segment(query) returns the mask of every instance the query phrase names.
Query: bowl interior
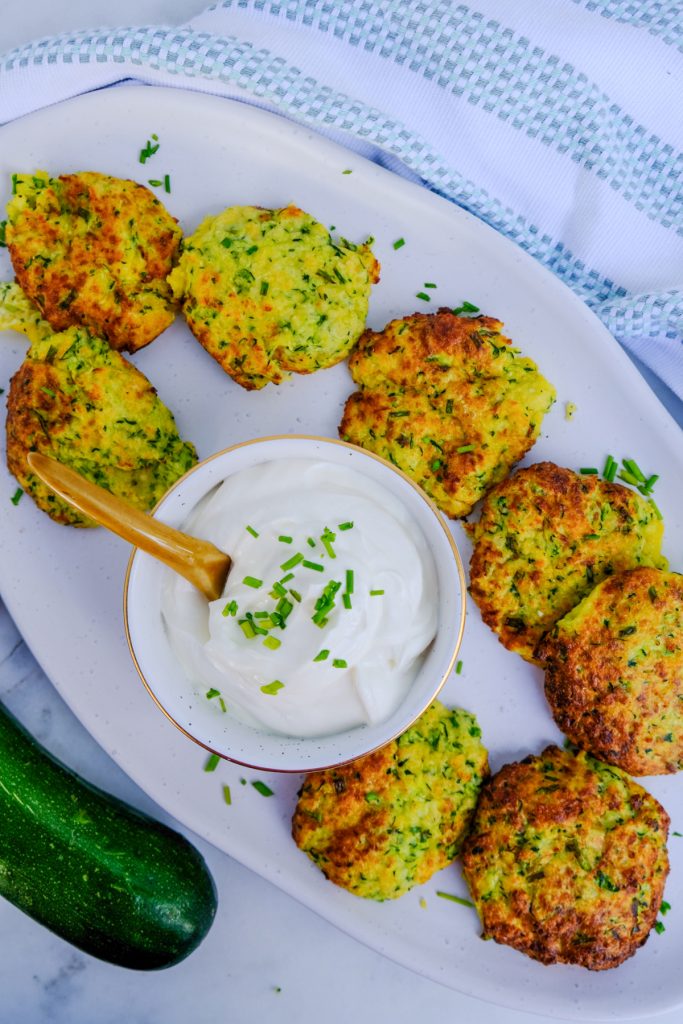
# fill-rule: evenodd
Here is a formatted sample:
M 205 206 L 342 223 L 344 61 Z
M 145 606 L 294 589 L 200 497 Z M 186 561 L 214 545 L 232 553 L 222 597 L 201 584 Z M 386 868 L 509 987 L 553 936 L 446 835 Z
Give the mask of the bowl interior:
M 220 452 L 196 466 L 167 493 L 154 512 L 159 519 L 180 529 L 197 502 L 228 476 L 257 464 L 285 458 L 312 458 L 346 466 L 378 482 L 400 500 L 423 533 L 433 558 L 439 589 L 437 633 L 405 699 L 390 718 L 378 724 L 362 726 L 333 735 L 304 739 L 274 734 L 252 728 L 229 714 L 223 714 L 204 696 L 206 687 L 189 681 L 172 653 L 161 612 L 161 592 L 171 570 L 136 548 L 131 557 L 125 584 L 124 609 L 127 639 L 139 674 L 157 705 L 180 730 L 209 751 L 246 766 L 269 771 L 311 771 L 343 763 L 372 751 L 405 730 L 434 699 L 454 665 L 464 626 L 465 588 L 462 564 L 449 527 L 418 486 L 383 460 L 352 445 L 329 439 L 290 435 L 251 441 Z

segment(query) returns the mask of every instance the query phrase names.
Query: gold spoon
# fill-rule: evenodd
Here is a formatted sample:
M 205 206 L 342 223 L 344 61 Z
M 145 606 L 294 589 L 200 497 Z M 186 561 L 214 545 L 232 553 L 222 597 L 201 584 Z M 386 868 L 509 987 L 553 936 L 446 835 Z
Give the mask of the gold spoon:
M 53 458 L 36 452 L 27 454 L 28 466 L 37 476 L 63 499 L 98 523 L 167 565 L 188 580 L 209 600 L 214 600 L 222 595 L 232 559 L 211 543 L 185 534 L 157 520 L 101 487 L 90 482 L 81 475 Z

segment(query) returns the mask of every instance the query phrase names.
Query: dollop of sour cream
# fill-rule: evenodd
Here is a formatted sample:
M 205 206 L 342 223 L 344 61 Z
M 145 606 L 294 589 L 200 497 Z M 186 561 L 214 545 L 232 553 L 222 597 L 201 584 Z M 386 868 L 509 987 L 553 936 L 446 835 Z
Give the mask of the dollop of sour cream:
M 234 559 L 222 598 L 209 603 L 179 575 L 169 577 L 163 593 L 162 610 L 171 646 L 189 679 L 216 705 L 255 727 L 296 737 L 322 736 L 387 719 L 402 701 L 436 632 L 438 587 L 433 558 L 420 528 L 396 497 L 385 488 L 351 468 L 316 460 L 288 459 L 260 464 L 231 475 L 199 503 L 183 526 L 188 532 L 211 541 Z

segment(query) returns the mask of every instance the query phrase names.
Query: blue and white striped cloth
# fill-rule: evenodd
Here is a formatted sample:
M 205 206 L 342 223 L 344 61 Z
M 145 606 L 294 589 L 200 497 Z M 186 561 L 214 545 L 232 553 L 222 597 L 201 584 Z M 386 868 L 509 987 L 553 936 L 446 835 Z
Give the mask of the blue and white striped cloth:
M 589 304 L 620 342 L 683 398 L 683 7 L 675 0 L 493 0 L 475 0 L 473 6 L 445 0 L 223 0 L 184 26 L 85 31 L 41 40 L 0 57 L 0 123 L 86 91 L 128 80 L 200 90 L 251 102 L 305 124 L 458 203 L 518 243 L 557 274 Z

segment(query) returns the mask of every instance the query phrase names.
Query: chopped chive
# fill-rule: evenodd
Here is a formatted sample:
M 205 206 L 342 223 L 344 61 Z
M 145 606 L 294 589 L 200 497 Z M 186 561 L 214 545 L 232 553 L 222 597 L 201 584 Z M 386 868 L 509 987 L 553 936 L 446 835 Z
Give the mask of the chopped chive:
M 212 699 L 220 695 L 220 691 L 212 687 L 207 691 L 205 695 L 207 699 Z
M 597 475 L 598 473 L 597 468 L 591 467 L 583 467 L 578 471 L 583 475 Z
M 302 566 L 311 570 L 323 572 L 324 568 L 321 564 L 312 562 L 308 560 L 304 559 L 302 562 Z
M 223 786 L 223 797 L 224 801 L 227 805 L 231 805 L 232 801 L 231 797 L 231 793 L 229 785 L 225 784 Z
M 607 457 L 612 460 L 607 464 L 603 475 L 607 482 L 613 482 L 615 478 L 618 467 L 618 463 L 610 456 Z
M 665 900 L 663 900 L 660 906 L 660 913 L 664 916 L 671 909 L 671 905 Z
M 473 313 L 476 313 L 480 312 L 480 308 L 467 301 L 465 301 L 458 307 L 453 309 L 453 313 L 456 315 Z
M 635 460 L 623 458 L 622 463 L 626 470 L 635 477 L 638 482 L 642 484 L 646 483 L 646 478 L 642 471 Z
M 263 584 L 263 580 L 253 577 L 248 575 L 244 577 L 242 582 L 243 584 L 255 589 L 259 589 Z
M 395 251 L 401 248 L 405 245 L 405 240 L 402 236 L 393 242 L 393 247 Z
M 646 481 L 644 485 L 645 491 L 650 492 L 655 484 L 659 479 L 659 474 L 652 474 Z
M 290 588 L 289 592 L 299 604 L 302 600 L 302 595 L 298 591 L 291 588 Z
M 247 639 L 253 639 L 256 634 L 256 630 L 250 621 L 246 619 L 239 621 L 239 625 Z
M 463 664 L 462 660 L 458 660 L 456 664 L 455 671 L 456 674 L 459 675 L 461 674 L 463 666 Z
M 312 548 L 316 547 L 316 543 L 315 541 L 312 537 L 308 537 L 307 540 L 308 545 Z
M 263 296 L 267 295 L 269 288 L 269 282 L 264 280 L 260 284 L 260 295 Z
M 291 613 L 294 606 L 286 597 L 281 598 L 276 607 L 276 612 L 284 622 Z
M 303 554 L 297 553 L 280 566 L 281 570 L 286 571 L 294 567 L 304 560 Z
M 437 284 L 432 282 L 425 282 L 424 285 L 425 288 L 433 289 L 437 288 Z
M 281 535 L 278 537 L 278 541 L 284 543 L 290 544 L 293 542 L 293 538 L 290 536 L 285 535 Z
M 456 449 L 456 453 L 461 454 L 470 452 L 474 450 L 474 444 L 467 444 L 461 446 Z
M 655 513 L 656 516 L 659 520 L 663 520 L 663 516 L 659 508 L 655 502 L 653 498 L 649 498 L 649 503 Z
M 279 582 L 279 583 L 283 585 L 295 577 L 293 573 L 289 573 L 283 577 Z
M 354 524 L 353 522 L 346 522 L 338 525 L 338 529 L 341 531 L 345 531 L 353 528 Z
M 259 537 L 259 534 L 252 526 L 248 525 L 246 527 L 246 531 L 256 538 Z
M 313 660 L 315 662 L 319 662 L 323 661 L 327 659 L 330 653 L 329 649 L 322 649 L 316 656 Z
M 17 488 L 12 497 L 11 496 L 11 501 L 13 505 L 17 506 L 22 496 L 23 492 L 22 488 Z
M 223 713 L 227 713 L 227 707 L 224 700 L 220 695 L 218 699 L 219 703 L 219 707 L 220 706 Z
M 344 593 L 342 596 L 342 600 L 343 604 L 346 609 L 352 609 L 351 597 L 349 593 Z
M 261 692 L 268 695 L 275 695 L 280 689 L 284 688 L 284 684 L 280 680 L 275 680 L 268 684 L 264 685 L 260 687 Z
M 656 920 L 654 924 L 654 928 L 657 934 L 661 934 L 666 930 L 664 925 L 660 920 Z
M 442 891 L 437 890 L 436 895 L 441 898 L 454 902 L 460 905 L 472 908 L 475 907 L 474 903 L 467 899 Z
M 265 797 L 269 797 L 273 795 L 273 790 L 263 782 L 259 780 L 254 780 L 251 784 L 261 795 Z
M 163 183 L 161 180 L 157 179 L 148 179 L 148 184 L 152 187 L 160 187 Z
M 333 667 L 343 669 L 348 667 L 346 660 L 342 659 L 333 659 Z
M 43 393 L 47 395 L 48 397 L 55 398 L 56 396 L 54 391 L 44 386 L 40 388 L 40 389 Z
M 346 570 L 346 592 L 351 595 L 354 591 L 354 570 Z
M 154 145 L 150 140 L 147 140 L 145 147 L 140 150 L 139 155 L 139 162 L 143 164 L 159 150 L 158 136 L 154 135 L 151 137 L 156 140 Z
M 263 641 L 263 646 L 271 650 L 275 650 L 281 646 L 281 640 L 276 637 L 272 636 L 267 636 Z
M 416 297 L 422 300 L 427 302 L 431 301 L 430 296 L 424 292 L 418 292 L 417 294 L 416 292 Z
M 637 485 L 638 482 L 635 476 L 626 470 L 623 470 L 617 474 L 617 478 L 633 486 Z
M 433 472 L 438 472 L 439 468 L 440 470 L 444 464 L 443 460 L 439 459 L 435 459 L 431 464 L 431 468 Z
M 350 169 L 346 169 L 342 171 L 342 174 L 347 175 L 352 173 L 352 170 Z
M 166 174 L 164 177 L 164 189 L 166 193 L 171 193 L 171 188 L 170 175 Z
M 226 604 L 222 611 L 222 615 L 225 617 L 230 616 L 235 616 L 237 612 L 238 608 L 238 603 L 234 600 L 232 600 Z
M 276 582 L 268 595 L 274 598 L 277 597 L 277 598 L 286 597 L 287 593 L 286 589 L 280 582 Z
M 381 596 L 385 594 L 385 591 L 382 589 L 373 589 L 375 590 L 370 590 L 370 596 Z
M 336 553 L 332 547 L 332 543 L 336 538 L 336 534 L 331 531 L 326 527 L 320 538 L 321 543 L 325 550 L 329 558 L 334 559 L 336 558 Z
M 206 760 L 204 764 L 203 770 L 206 772 L 213 772 L 217 767 L 220 761 L 219 755 L 215 754 L 211 754 Z

